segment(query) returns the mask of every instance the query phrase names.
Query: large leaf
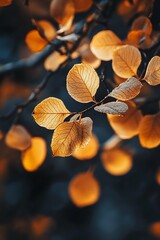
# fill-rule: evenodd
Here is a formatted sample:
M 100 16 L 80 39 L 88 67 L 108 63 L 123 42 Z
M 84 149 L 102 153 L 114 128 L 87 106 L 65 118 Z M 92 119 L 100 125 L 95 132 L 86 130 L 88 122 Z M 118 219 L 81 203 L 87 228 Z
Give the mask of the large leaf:
M 154 86 L 160 84 L 160 57 L 158 56 L 154 56 L 150 61 L 147 67 L 146 73 L 143 80 L 144 80 L 149 84 Z

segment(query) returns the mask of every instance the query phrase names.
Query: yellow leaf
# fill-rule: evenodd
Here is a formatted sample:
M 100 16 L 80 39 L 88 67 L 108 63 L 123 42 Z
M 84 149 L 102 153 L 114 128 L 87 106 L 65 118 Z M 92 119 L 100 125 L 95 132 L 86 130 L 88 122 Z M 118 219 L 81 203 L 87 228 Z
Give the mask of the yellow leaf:
M 109 122 L 111 126 L 118 136 L 123 139 L 128 139 L 138 134 L 139 130 L 139 124 L 142 117 L 141 111 L 137 109 L 135 103 L 132 101 L 127 101 L 128 109 L 126 112 L 124 116 L 107 115 Z
M 128 173 L 131 169 L 133 165 L 132 160 L 132 158 L 128 152 L 127 152 L 122 149 L 116 148 L 112 148 L 114 149 L 108 149 L 103 152 L 101 156 L 101 159 L 104 167 L 106 171 L 113 175 L 118 176 L 120 176 Z
M 122 42 L 112 31 L 108 30 L 103 30 L 105 31 L 101 31 L 95 35 L 94 36 L 91 42 L 90 46 L 91 50 L 96 57 L 102 60 L 107 61 L 112 59 L 114 50 L 118 47 L 122 45 Z
M 93 134 L 90 140 L 87 145 L 83 148 L 76 149 L 73 153 L 72 156 L 78 159 L 79 160 L 89 160 L 96 156 L 97 153 L 99 148 L 99 143 L 97 137 L 94 135 Z
M 0 7 L 2 7 L 7 6 L 12 4 L 13 0 L 0 0 Z
M 153 86 L 155 86 L 159 84 L 160 84 L 160 57 L 158 56 L 154 56 L 150 61 L 147 67 L 146 73 L 143 79 L 144 80 L 149 84 Z
M 33 137 L 31 147 L 26 150 L 22 153 L 22 164 L 25 170 L 28 171 L 34 171 L 38 169 L 43 163 L 46 157 L 47 149 L 46 143 L 43 138 L 37 137 Z
M 62 156 L 62 157 L 71 155 L 76 149 L 83 147 L 89 142 L 91 135 L 92 125 L 92 121 L 91 119 L 87 117 L 88 118 L 84 118 L 79 121 L 66 122 L 62 123 L 55 129 L 51 144 L 51 145 L 53 156 Z
M 86 103 L 94 101 L 94 97 L 99 86 L 99 78 L 96 72 L 90 65 L 82 63 L 83 64 L 78 64 L 74 65 L 72 69 L 69 72 L 67 76 L 67 89 L 70 96 L 79 102 Z
M 59 124 L 63 122 L 65 118 L 71 114 L 64 104 L 60 99 L 52 97 L 50 97 L 44 100 L 36 106 L 32 114 L 37 124 L 48 129 L 55 129 Z
M 160 113 L 156 113 L 158 114 L 151 115 L 147 115 L 143 117 L 140 123 L 139 128 L 139 139 L 142 146 L 146 148 L 152 148 L 157 147 L 160 143 Z
M 58 52 L 54 51 L 56 52 L 54 52 L 47 58 L 46 59 L 44 63 L 44 66 L 46 70 L 56 71 L 54 70 L 58 69 L 59 65 L 64 62 L 67 58 L 67 56 L 66 55 L 62 55 Z
M 11 148 L 22 151 L 26 149 L 31 146 L 31 137 L 30 135 L 24 127 L 20 125 L 13 125 L 12 127 L 6 135 L 5 139 L 5 143 Z
M 100 196 L 100 186 L 97 180 L 93 175 L 91 172 L 84 172 L 86 173 L 81 173 L 75 176 L 70 182 L 68 192 L 69 190 L 69 195 L 73 203 L 78 207 L 82 207 L 89 206 L 96 203 L 98 200 Z
M 134 77 L 130 77 L 132 78 L 127 79 L 125 82 L 121 83 L 118 87 L 114 88 L 110 94 L 108 96 L 124 101 L 132 99 L 138 95 L 139 94 L 142 87 L 143 86 L 139 80 Z
M 110 103 L 103 104 L 99 106 L 96 106 L 94 109 L 99 112 L 108 114 L 117 115 L 121 115 L 121 114 L 126 112 L 128 109 L 128 107 L 126 103 L 120 102 L 108 102 Z
M 127 45 L 120 47 L 114 51 L 113 56 L 112 66 L 115 73 L 122 78 L 129 78 L 132 76 L 137 75 L 137 70 L 141 62 L 141 56 L 140 52 L 136 47 L 128 45 Z

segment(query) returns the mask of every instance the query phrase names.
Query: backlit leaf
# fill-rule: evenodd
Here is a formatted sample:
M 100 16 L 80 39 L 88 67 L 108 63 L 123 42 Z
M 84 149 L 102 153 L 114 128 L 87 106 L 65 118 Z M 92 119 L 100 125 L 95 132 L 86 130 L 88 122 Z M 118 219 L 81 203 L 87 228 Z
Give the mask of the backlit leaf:
M 69 195 L 73 203 L 78 207 L 82 207 L 89 206 L 96 203 L 98 200 L 100 196 L 100 186 L 97 180 L 93 175 L 91 172 L 84 172 L 86 173 L 81 173 L 75 176 L 70 182 L 68 192 L 69 190 Z
M 105 31 L 101 31 L 95 35 L 94 36 L 91 42 L 90 46 L 91 50 L 96 57 L 102 60 L 103 60 L 107 61 L 112 59 L 114 50 L 118 47 L 122 45 L 122 42 L 112 31 L 108 30 L 103 30 Z
M 31 137 L 30 135 L 24 127 L 20 125 L 13 125 L 9 131 L 6 135 L 5 139 L 5 143 L 11 148 L 22 151 L 26 149 L 31 146 Z
M 137 109 L 135 103 L 132 101 L 128 101 L 127 104 L 128 105 L 128 109 L 124 115 L 124 116 L 107 115 L 109 122 L 111 126 L 118 136 L 123 139 L 129 139 L 138 134 L 139 130 L 139 124 L 142 117 L 141 111 Z
M 142 30 L 146 35 L 150 35 L 152 32 L 152 24 L 149 19 L 150 18 L 148 18 L 145 16 L 141 16 L 137 18 L 136 18 L 132 24 L 131 29 L 132 30 Z
M 60 99 L 52 97 L 50 97 L 44 100 L 36 106 L 33 112 L 33 116 L 37 124 L 48 129 L 55 129 L 59 124 L 63 122 L 66 117 L 70 115 L 70 114 L 69 110 L 65 107 L 64 103 Z
M 0 0 L 0 7 L 4 7 L 12 4 L 13 0 Z
M 33 171 L 37 170 L 43 163 L 46 157 L 47 152 L 47 148 L 46 143 L 44 139 L 39 137 L 34 137 L 32 138 L 31 147 L 26 150 L 22 153 L 22 164 L 25 170 L 30 172 Z
M 120 102 L 108 102 L 108 103 L 100 105 L 101 106 L 97 106 L 94 108 L 96 111 L 108 114 L 116 115 L 120 115 L 124 113 L 128 110 L 128 107 L 126 103 Z
M 118 148 L 114 148 L 112 149 L 108 149 L 104 151 L 101 155 L 101 159 L 104 167 L 106 171 L 113 175 L 118 176 L 120 176 L 128 173 L 131 169 L 133 164 L 132 162 L 132 158 L 129 153 L 123 150 L 123 149 Z
M 139 139 L 142 146 L 146 148 L 152 148 L 157 147 L 160 143 L 160 113 L 156 113 L 158 114 L 151 115 L 147 115 L 143 117 L 140 123 L 139 128 Z
M 67 58 L 67 56 L 65 55 L 59 54 L 61 53 L 54 51 L 56 52 L 54 52 L 47 58 L 46 59 L 44 63 L 44 66 L 46 70 L 56 71 L 54 70 L 58 69 L 59 65 L 64 62 Z
M 87 145 L 83 148 L 76 149 L 75 152 L 73 152 L 72 156 L 78 159 L 79 160 L 89 160 L 96 156 L 97 153 L 99 148 L 99 143 L 97 137 L 94 135 L 93 134 L 90 140 Z
M 143 86 L 139 80 L 134 77 L 130 77 L 132 78 L 127 79 L 125 82 L 121 83 L 118 87 L 114 88 L 110 94 L 108 96 L 124 101 L 132 99 L 138 95 L 139 94 L 142 87 Z
M 77 148 L 82 148 L 86 146 L 89 142 L 91 138 L 92 134 L 92 130 L 93 122 L 91 118 L 87 117 L 84 117 L 86 118 L 82 118 L 79 122 L 80 126 L 78 129 L 79 142 L 77 146 Z
M 79 102 L 85 103 L 94 101 L 94 97 L 99 86 L 99 78 L 96 72 L 90 65 L 82 63 L 83 64 L 77 64 L 72 67 L 67 76 L 67 89 L 70 96 Z
M 115 73 L 119 76 L 123 78 L 129 78 L 132 76 L 137 75 L 137 70 L 141 62 L 141 56 L 140 52 L 136 47 L 128 45 L 127 45 L 120 47 L 114 51 L 113 56 L 112 66 Z
M 143 79 L 144 80 L 149 84 L 153 86 L 160 84 L 160 57 L 158 56 L 154 56 L 150 61 L 147 67 L 147 69 L 145 75 Z

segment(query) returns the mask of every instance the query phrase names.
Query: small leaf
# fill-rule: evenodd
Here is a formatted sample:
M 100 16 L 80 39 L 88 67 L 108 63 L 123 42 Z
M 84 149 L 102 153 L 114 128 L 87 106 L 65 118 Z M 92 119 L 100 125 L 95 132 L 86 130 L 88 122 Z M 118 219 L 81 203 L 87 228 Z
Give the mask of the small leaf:
M 8 6 L 12 4 L 13 0 L 0 0 L 0 7 L 3 7 Z
M 143 79 L 144 80 L 149 84 L 153 86 L 155 86 L 159 84 L 160 84 L 160 57 L 158 56 L 154 56 L 150 61 L 147 67 L 146 73 Z
M 69 195 L 73 203 L 78 207 L 84 207 L 89 206 L 96 203 L 98 200 L 100 196 L 100 186 L 97 180 L 93 175 L 91 172 L 87 172 L 83 173 L 80 173 L 73 178 L 70 182 L 68 192 L 69 190 Z
M 141 16 L 137 18 L 136 18 L 132 24 L 131 29 L 132 30 L 142 30 L 146 35 L 150 35 L 152 32 L 152 24 L 149 19 L 150 18 L 148 18 L 145 16 Z
M 108 96 L 124 101 L 132 99 L 137 96 L 140 92 L 140 90 L 142 87 L 143 86 L 139 80 L 134 77 L 131 77 L 114 89 L 112 91 Z
M 67 89 L 70 96 L 79 102 L 84 103 L 86 103 L 94 101 L 94 97 L 99 86 L 99 78 L 96 72 L 90 65 L 82 63 L 83 64 L 78 64 L 74 65 L 72 69 L 69 72 L 67 76 Z
M 139 139 L 142 146 L 146 148 L 153 148 L 158 146 L 159 144 L 160 146 L 160 113 L 156 113 L 158 114 L 151 115 L 147 115 L 143 117 L 140 123 L 139 128 Z
M 92 132 L 93 122 L 91 118 L 87 117 L 83 118 L 80 121 L 80 128 L 78 129 L 79 131 L 79 142 L 77 146 L 77 148 L 82 148 L 86 146 L 89 142 L 91 138 L 92 134 Z
M 5 139 L 5 143 L 11 148 L 21 151 L 22 151 L 30 147 L 31 145 L 31 137 L 30 135 L 24 127 L 20 125 L 13 125 L 9 131 L 6 135 Z
M 31 147 L 26 150 L 22 153 L 22 164 L 25 170 L 31 172 L 37 170 L 43 163 L 46 157 L 47 152 L 47 148 L 46 143 L 44 139 L 39 137 L 33 137 Z
M 96 57 L 102 60 L 107 61 L 111 60 L 112 59 L 113 51 L 118 47 L 122 45 L 122 42 L 112 31 L 108 30 L 103 30 L 105 31 L 101 31 L 94 36 L 91 42 L 90 46 L 91 50 Z
M 99 106 L 97 106 L 94 108 L 96 111 L 108 114 L 117 115 L 121 115 L 121 114 L 126 112 L 128 109 L 128 107 L 126 103 L 120 102 L 108 102 L 110 103 L 103 104 Z
M 120 138 L 125 139 L 129 139 L 138 134 L 139 130 L 139 124 L 142 117 L 141 111 L 137 109 L 135 103 L 132 101 L 128 101 L 127 104 L 128 105 L 128 109 L 125 114 L 124 116 L 108 115 L 107 116 L 110 124 L 113 129 Z
M 50 97 L 44 100 L 35 107 L 33 114 L 33 116 L 37 124 L 48 129 L 55 129 L 59 124 L 63 122 L 65 118 L 71 114 L 64 104 L 60 99 L 52 97 Z
M 127 45 L 120 47 L 114 51 L 113 56 L 112 66 L 115 73 L 119 76 L 123 78 L 129 78 L 137 74 L 137 70 L 141 62 L 141 56 L 140 52 L 136 47 L 128 45 Z
M 49 70 L 55 72 L 53 71 L 57 70 L 61 63 L 62 64 L 67 58 L 67 56 L 65 55 L 59 54 L 61 53 L 54 51 L 56 52 L 54 52 L 48 57 L 46 59 L 44 63 L 44 66 L 46 70 Z

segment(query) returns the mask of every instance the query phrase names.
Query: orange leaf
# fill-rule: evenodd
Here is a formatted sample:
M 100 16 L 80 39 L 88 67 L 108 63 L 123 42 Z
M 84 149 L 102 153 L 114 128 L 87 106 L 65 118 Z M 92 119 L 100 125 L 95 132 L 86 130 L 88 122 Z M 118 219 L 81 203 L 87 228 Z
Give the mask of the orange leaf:
M 139 94 L 142 87 L 143 86 L 139 80 L 134 77 L 132 77 L 126 80 L 126 81 L 122 83 L 117 87 L 113 89 L 111 93 L 108 94 L 108 96 L 124 101 L 132 99 L 138 95 Z
M 141 62 L 141 56 L 140 52 L 136 47 L 128 45 L 127 45 L 120 47 L 114 51 L 113 56 L 112 66 L 115 73 L 119 76 L 123 78 L 129 78 L 132 76 L 137 75 L 137 70 Z
M 105 31 L 101 31 L 95 35 L 94 36 L 91 42 L 90 46 L 91 50 L 96 57 L 102 60 L 103 60 L 107 61 L 112 59 L 114 50 L 118 47 L 122 45 L 122 42 L 112 31 L 108 30 L 103 30 Z
M 0 0 L 0 7 L 3 7 L 8 6 L 12 4 L 13 0 Z
M 96 72 L 90 65 L 82 63 L 83 64 L 78 64 L 74 65 L 72 69 L 69 72 L 67 76 L 67 89 L 70 96 L 79 102 L 85 103 L 94 101 L 94 97 L 99 86 L 99 78 Z
M 43 138 L 37 137 L 33 137 L 32 139 L 32 143 L 31 147 L 26 150 L 22 153 L 22 164 L 25 170 L 28 171 L 34 171 L 38 169 L 43 163 L 46 157 L 47 149 L 46 143 Z
M 87 172 L 85 173 L 81 173 L 75 176 L 70 182 L 68 192 L 69 190 L 69 195 L 73 203 L 78 207 L 82 207 L 89 206 L 96 203 L 98 200 L 100 196 L 100 187 L 98 182 L 91 172 Z
M 31 137 L 30 135 L 24 127 L 20 125 L 13 125 L 12 127 L 6 135 L 5 139 L 5 143 L 11 148 L 22 151 L 26 149 L 31 146 Z
M 106 171 L 115 176 L 120 176 L 128 173 L 131 169 L 133 165 L 132 160 L 132 158 L 128 152 L 127 152 L 122 149 L 116 148 L 112 148 L 114 149 L 108 149 L 103 152 L 101 156 L 102 162 L 104 167 Z
M 111 126 L 118 136 L 123 139 L 129 139 L 138 134 L 139 130 L 139 124 L 142 117 L 141 111 L 137 109 L 135 103 L 132 101 L 127 101 L 128 109 L 125 114 L 124 116 L 121 116 L 107 115 L 109 122 Z
M 155 86 L 159 84 L 160 84 L 160 57 L 158 56 L 154 56 L 150 61 L 147 67 L 146 73 L 143 79 L 144 80 L 149 84 L 153 86 Z
M 131 29 L 132 30 L 142 30 L 146 35 L 150 35 L 152 32 L 152 24 L 149 19 L 150 18 L 148 18 L 145 16 L 141 16 L 137 18 L 136 18 L 132 24 Z
M 81 12 L 86 11 L 92 6 L 93 2 L 93 0 L 73 0 L 75 8 L 76 13 L 77 12 Z
M 50 71 L 54 71 L 57 70 L 61 63 L 63 63 L 67 58 L 67 56 L 66 55 L 62 55 L 58 52 L 54 51 L 56 52 L 54 52 L 47 58 L 46 59 L 44 63 L 44 65 L 45 69 L 49 71 L 50 69 Z
M 59 124 L 63 122 L 65 118 L 71 114 L 64 104 L 60 99 L 52 97 L 50 97 L 44 100 L 35 107 L 33 114 L 33 116 L 37 124 L 48 129 L 55 129 Z
M 156 113 L 158 114 L 150 115 L 145 115 L 142 119 L 139 126 L 139 139 L 142 146 L 146 148 L 152 148 L 157 147 L 160 143 L 160 113 Z

